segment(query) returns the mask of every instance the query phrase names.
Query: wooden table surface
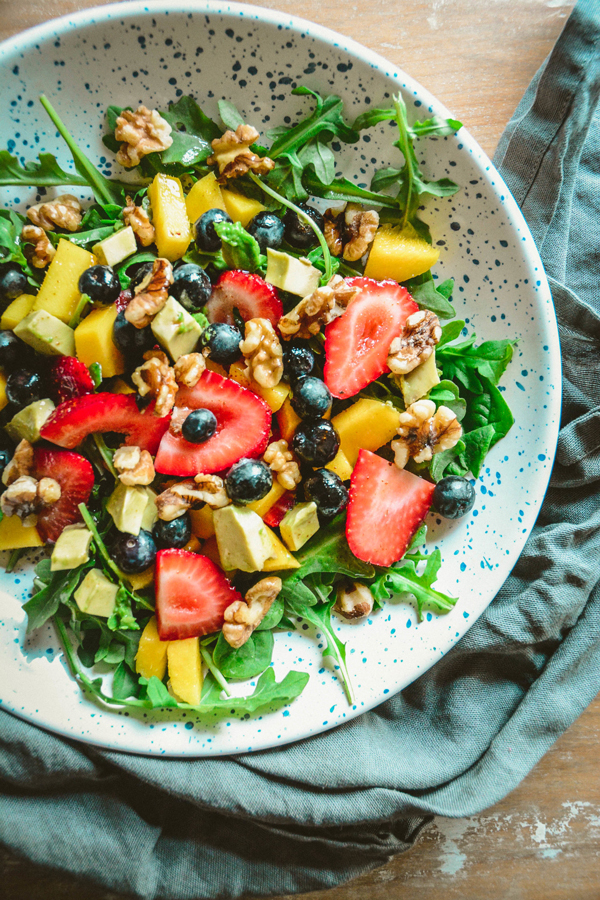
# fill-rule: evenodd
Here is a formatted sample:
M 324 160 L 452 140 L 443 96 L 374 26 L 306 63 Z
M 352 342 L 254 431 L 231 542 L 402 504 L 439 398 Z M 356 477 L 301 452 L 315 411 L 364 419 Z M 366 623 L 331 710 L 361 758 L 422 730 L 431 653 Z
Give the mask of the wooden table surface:
M 413 900 L 439 900 L 574 900 L 600 899 L 600 779 L 597 763 L 600 732 L 600 702 L 598 698 L 511 795 L 481 815 L 459 820 L 438 819 L 426 830 L 415 847 L 379 869 L 335 890 L 305 895 L 308 900 Z M 492 155 L 502 131 L 535 71 L 550 51 L 573 5 L 572 0 L 374 0 L 361 6 L 335 0 L 267 0 L 261 5 L 299 15 L 347 34 L 401 66 L 439 98 L 466 125 L 488 154 Z M 0 850 L 0 896 L 10 900 L 30 900 L 42 892 L 48 900 L 113 900 L 116 895 L 34 866 Z M 0 39 L 51 18 L 96 4 L 90 0 L 0 0 Z

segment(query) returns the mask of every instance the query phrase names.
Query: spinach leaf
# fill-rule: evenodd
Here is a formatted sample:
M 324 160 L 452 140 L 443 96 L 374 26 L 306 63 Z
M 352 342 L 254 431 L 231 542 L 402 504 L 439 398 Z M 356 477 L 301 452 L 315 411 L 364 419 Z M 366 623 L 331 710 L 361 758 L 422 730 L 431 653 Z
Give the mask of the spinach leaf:
M 437 482 L 447 475 L 457 475 L 464 476 L 471 471 L 475 477 L 478 477 L 484 460 L 494 442 L 496 433 L 493 425 L 487 425 L 464 434 L 461 439 L 454 448 L 435 454 L 430 467 L 430 473 L 433 480 Z
M 442 327 L 442 335 L 436 347 L 436 359 L 439 352 L 445 345 L 450 343 L 455 340 L 460 336 L 462 331 L 465 326 L 465 322 L 462 320 L 455 320 Z
M 441 553 L 438 549 L 426 557 L 426 563 L 423 571 L 419 574 L 414 560 L 406 558 L 387 569 L 369 585 L 371 591 L 375 600 L 379 602 L 389 599 L 393 593 L 408 593 L 414 597 L 417 603 L 417 616 L 421 621 L 424 606 L 429 605 L 441 611 L 448 611 L 454 607 L 458 600 L 435 590 L 432 586 L 436 580 L 441 564 Z
M 272 631 L 255 631 L 250 637 L 240 648 L 236 649 L 229 645 L 221 632 L 213 653 L 213 661 L 226 679 L 239 680 L 245 680 L 257 676 L 271 664 L 274 642 Z
M 170 105 L 166 111 L 160 111 L 161 116 L 172 126 L 171 136 L 174 143 L 160 154 L 161 163 L 167 166 L 176 162 L 186 169 L 192 168 L 198 164 L 205 161 L 212 153 L 211 141 L 221 136 L 221 129 L 210 119 L 203 112 L 192 96 L 182 96 L 177 102 Z
M 506 435 L 514 423 L 514 418 L 511 411 L 502 394 L 490 379 L 480 374 L 481 391 L 469 399 L 467 414 L 465 420 L 465 425 L 469 431 L 489 425 L 493 426 L 495 434 L 491 446 Z
M 78 585 L 81 577 L 85 570 L 91 567 L 94 563 L 89 563 L 75 569 L 53 573 L 48 584 L 34 594 L 32 598 L 22 606 L 28 616 L 27 627 L 27 633 L 39 628 L 49 619 L 55 615 L 60 605 L 70 599 Z
M 508 340 L 492 341 L 487 341 L 475 347 L 476 336 L 472 334 L 466 341 L 450 346 L 437 344 L 436 361 L 442 369 L 445 378 L 457 382 L 473 393 L 481 392 L 482 387 L 481 375 L 496 385 L 500 379 L 512 357 L 515 341 Z
M 443 380 L 429 391 L 427 397 L 436 403 L 436 407 L 443 405 L 452 410 L 456 415 L 459 422 L 463 422 L 467 409 L 467 401 L 460 397 L 458 388 L 452 381 Z
M 298 583 L 304 580 L 308 574 L 319 572 L 328 572 L 357 577 L 371 577 L 375 571 L 372 566 L 356 558 L 350 551 L 345 535 L 345 516 L 339 516 L 327 525 L 321 528 L 303 547 L 296 555 L 296 559 L 300 562 L 300 567 L 283 578 L 285 584 L 294 585 L 294 590 L 298 590 Z
M 113 690 L 113 697 L 117 700 L 123 700 L 128 698 L 137 696 L 139 688 L 139 681 L 138 677 L 130 667 L 125 662 L 121 662 L 117 667 L 114 674 L 112 690 Z
M 255 238 L 244 229 L 240 222 L 233 223 L 229 222 L 217 222 L 214 227 L 222 243 L 222 250 L 223 258 L 227 268 L 232 269 L 241 269 L 251 272 L 255 272 L 259 269 L 266 270 L 267 258 L 261 254 L 259 245 Z
M 438 285 L 431 276 L 429 280 L 424 281 L 420 284 L 412 286 L 410 281 L 405 285 L 414 299 L 420 307 L 429 310 L 435 314 L 441 319 L 450 319 L 454 317 L 456 313 L 449 299 L 452 293 L 454 283 L 453 279 L 449 279 Z
M 14 262 L 27 271 L 29 268 L 28 262 L 23 253 L 20 235 L 25 218 L 11 209 L 4 209 L 0 211 L 0 262 Z
M 245 124 L 245 121 L 233 103 L 227 100 L 223 99 L 218 101 L 219 116 L 226 128 L 235 131 L 239 125 Z
M 88 183 L 82 176 L 63 170 L 58 163 L 54 155 L 47 153 L 40 153 L 37 162 L 29 161 L 21 165 L 16 156 L 11 155 L 7 150 L 1 150 L 0 155 L 0 185 L 21 185 L 43 187 L 71 185 L 84 186 Z
M 115 231 L 114 226 L 110 225 L 85 231 L 73 233 L 67 236 L 60 235 L 61 238 L 65 237 L 70 242 L 79 246 L 86 247 L 91 244 L 95 244 L 103 240 L 111 235 Z
M 280 594 L 272 604 L 268 612 L 261 622 L 257 627 L 256 631 L 261 631 L 272 630 L 278 626 L 284 614 L 284 601 Z

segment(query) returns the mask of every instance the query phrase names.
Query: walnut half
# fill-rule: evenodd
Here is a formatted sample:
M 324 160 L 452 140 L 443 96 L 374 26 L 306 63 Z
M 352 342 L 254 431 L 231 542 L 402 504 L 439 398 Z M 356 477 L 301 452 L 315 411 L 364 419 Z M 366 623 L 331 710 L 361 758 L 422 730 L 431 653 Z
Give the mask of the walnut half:
M 295 459 L 293 454 L 288 448 L 288 444 L 286 440 L 280 439 L 269 444 L 264 453 L 263 458 L 275 474 L 280 485 L 289 491 L 294 491 L 301 480 L 301 476 L 298 463 Z
M 387 365 L 392 373 L 398 375 L 407 375 L 430 357 L 441 337 L 442 331 L 438 318 L 435 314 L 427 310 L 421 310 L 414 313 L 407 318 L 400 336 L 395 338 L 391 343 L 387 360 Z
M 351 300 L 357 295 L 359 288 L 351 287 L 340 275 L 334 275 L 328 284 L 318 288 L 311 294 L 304 298 L 288 313 L 279 320 L 278 327 L 285 340 L 289 339 L 293 336 L 303 339 L 308 339 L 320 332 L 321 327 L 329 323 L 344 313 Z
M 379 214 L 373 210 L 366 210 L 359 204 L 348 202 L 344 208 L 326 210 L 324 218 L 324 235 L 331 253 L 336 256 L 340 256 L 349 261 L 356 261 L 362 258 L 373 241 L 379 224 Z
M 51 200 L 34 205 L 27 210 L 27 216 L 31 223 L 42 228 L 46 231 L 54 231 L 56 227 L 72 232 L 76 232 L 81 224 L 83 210 L 80 202 L 75 196 L 68 194 L 63 194 Z
M 52 260 L 56 254 L 56 250 L 42 227 L 27 223 L 22 226 L 21 239 L 26 245 L 33 245 L 24 247 L 24 254 L 35 268 L 45 268 Z
M 149 324 L 154 316 L 163 308 L 167 301 L 169 288 L 174 281 L 172 264 L 166 259 L 159 257 L 153 261 L 152 269 L 135 289 L 135 295 L 126 307 L 125 314 L 125 319 L 139 329 L 143 328 Z
M 259 134 L 254 127 L 246 124 L 240 124 L 235 131 L 228 130 L 219 138 L 214 139 L 212 143 L 213 155 L 206 160 L 209 165 L 217 164 L 219 168 L 219 182 L 224 183 L 229 179 L 242 176 L 251 171 L 259 175 L 265 175 L 274 168 L 275 162 L 267 157 L 259 157 L 250 150 L 250 146 L 258 139 Z
M 0 498 L 0 508 L 4 516 L 18 515 L 25 526 L 35 524 L 37 514 L 40 510 L 57 502 L 61 496 L 61 486 L 54 478 L 45 477 L 38 481 L 30 475 L 22 475 L 9 485 Z
M 138 388 L 139 395 L 143 397 L 152 394 L 155 398 L 156 402 L 154 410 L 154 415 L 162 418 L 170 413 L 173 408 L 178 388 L 174 372 L 169 364 L 169 360 L 162 351 L 150 350 L 143 354 L 145 362 L 132 373 L 132 381 Z
M 155 240 L 155 229 L 146 210 L 140 206 L 136 206 L 130 196 L 126 196 L 126 205 L 123 211 L 123 218 L 125 225 L 131 227 L 136 237 L 139 244 L 144 247 L 150 246 Z
M 445 406 L 440 406 L 437 410 L 434 401 L 422 399 L 409 406 L 406 411 L 400 414 L 400 422 L 398 431 L 399 439 L 392 442 L 390 447 L 395 454 L 395 464 L 401 469 L 405 467 L 410 457 L 418 463 L 429 461 L 434 454 L 454 447 L 462 436 L 462 428 L 454 412 Z
M 245 339 L 240 342 L 240 349 L 245 359 L 247 367 L 247 375 L 263 387 L 268 388 L 275 387 L 281 380 L 283 374 L 282 349 L 279 339 L 270 320 L 265 318 L 254 318 L 245 322 Z
M 218 475 L 197 475 L 194 481 L 186 480 L 175 484 L 158 495 L 156 502 L 158 518 L 164 521 L 170 521 L 182 515 L 189 509 L 198 509 L 207 504 L 213 509 L 225 507 L 230 501 L 226 493 L 223 480 Z
M 173 142 L 171 135 L 172 128 L 168 122 L 161 116 L 157 110 L 150 110 L 142 105 L 135 112 L 124 109 L 116 121 L 115 138 L 123 143 L 116 156 L 118 162 L 125 167 L 133 167 L 139 164 L 142 158 L 152 152 L 159 152 L 169 148 Z
M 132 486 L 137 485 L 150 485 L 155 477 L 155 472 L 151 454 L 146 450 L 142 450 L 137 446 L 122 446 L 114 453 L 113 463 L 119 475 L 119 479 L 123 484 Z
M 224 614 L 223 635 L 226 641 L 233 647 L 239 649 L 248 639 L 267 614 L 282 588 L 282 580 L 274 575 L 262 579 L 246 592 L 245 601 L 239 600 L 235 601 L 227 607 Z
M 336 602 L 333 608 L 335 612 L 347 619 L 356 621 L 368 617 L 372 611 L 373 607 L 373 597 L 368 587 L 357 582 L 352 582 L 343 584 L 338 591 Z

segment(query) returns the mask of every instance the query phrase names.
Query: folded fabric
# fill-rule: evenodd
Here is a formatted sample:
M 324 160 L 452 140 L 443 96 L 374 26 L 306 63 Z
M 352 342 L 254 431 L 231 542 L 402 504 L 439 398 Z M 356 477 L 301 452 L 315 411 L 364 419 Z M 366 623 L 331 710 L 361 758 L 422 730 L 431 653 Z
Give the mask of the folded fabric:
M 510 792 L 600 690 L 600 318 L 598 237 L 600 230 L 600 111 L 600 11 L 595 0 L 580 0 L 546 65 L 534 79 L 500 142 L 495 161 L 525 214 L 549 274 L 560 330 L 565 381 L 562 426 L 551 484 L 539 518 L 516 567 L 493 603 L 457 646 L 413 685 L 381 706 L 338 729 L 283 749 L 222 759 L 174 760 L 129 756 L 67 741 L 0 711 L 0 842 L 36 862 L 48 864 L 143 898 L 231 897 L 296 892 L 336 885 L 410 847 L 422 826 L 436 814 L 457 817 L 477 813 Z

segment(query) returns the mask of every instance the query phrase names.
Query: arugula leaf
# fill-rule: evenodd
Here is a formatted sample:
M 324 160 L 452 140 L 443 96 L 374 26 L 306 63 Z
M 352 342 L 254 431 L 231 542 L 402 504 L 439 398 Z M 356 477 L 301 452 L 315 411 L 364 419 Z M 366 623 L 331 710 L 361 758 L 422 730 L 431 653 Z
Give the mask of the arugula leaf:
M 0 211 L 0 262 L 14 262 L 25 269 L 29 268 L 27 260 L 23 254 L 20 235 L 25 218 L 11 209 L 4 209 Z
M 410 281 L 405 284 L 409 292 L 420 307 L 429 310 L 435 314 L 441 319 L 452 319 L 456 314 L 454 308 L 449 301 L 454 285 L 453 279 L 449 279 L 438 285 L 437 285 L 431 274 L 429 279 L 417 285 L 411 285 Z
M 120 629 L 133 630 L 139 630 L 139 624 L 133 615 L 131 603 L 132 596 L 121 583 L 116 595 L 114 608 L 112 613 L 107 622 L 107 627 L 113 631 Z
M 92 562 L 78 568 L 54 573 L 47 585 L 35 593 L 32 598 L 22 606 L 28 616 L 27 629 L 28 634 L 40 627 L 49 619 L 56 614 L 60 604 L 69 600 L 79 583 L 81 576 L 86 569 L 91 568 Z
M 220 711 L 225 713 L 241 715 L 254 713 L 261 707 L 288 704 L 302 692 L 309 679 L 308 673 L 293 671 L 288 672 L 281 682 L 277 683 L 275 677 L 274 669 L 269 666 L 258 679 L 254 692 L 246 697 L 220 697 L 220 687 L 211 674 L 206 677 L 199 710 L 214 712 Z
M 345 516 L 338 516 L 318 531 L 303 547 L 296 555 L 296 559 L 300 562 L 300 567 L 283 578 L 284 584 L 293 585 L 296 592 L 299 588 L 299 584 L 310 574 L 317 572 L 329 572 L 361 578 L 371 577 L 374 573 L 373 566 L 358 559 L 351 553 L 345 535 Z
M 265 271 L 267 261 L 266 257 L 261 254 L 259 245 L 256 239 L 246 231 L 240 222 L 233 223 L 229 222 L 218 222 L 213 226 L 222 242 L 223 259 L 228 269 L 241 269 L 251 272 L 255 272 L 260 269 Z
M 213 652 L 213 661 L 226 679 L 239 680 L 246 680 L 262 673 L 271 663 L 274 644 L 274 639 L 271 631 L 255 631 L 245 643 L 238 650 L 231 647 L 225 639 L 222 632 L 219 635 L 216 646 Z
M 87 181 L 82 176 L 63 170 L 58 163 L 54 155 L 47 153 L 40 153 L 37 161 L 27 161 L 24 165 L 20 164 L 17 157 L 12 155 L 6 150 L 1 150 L 0 155 L 0 185 L 20 185 L 42 187 L 70 185 L 83 186 L 87 185 Z
M 161 162 L 165 165 L 177 163 L 186 168 L 194 167 L 199 163 L 205 161 L 212 153 L 211 141 L 221 136 L 221 129 L 209 118 L 205 115 L 192 96 L 182 96 L 177 102 L 170 105 L 166 111 L 160 111 L 161 116 L 172 126 L 171 137 L 174 143 L 160 154 Z
M 428 604 L 441 611 L 448 611 L 455 606 L 457 599 L 435 590 L 432 586 L 436 580 L 441 564 L 441 553 L 438 548 L 426 558 L 426 563 L 423 571 L 419 574 L 414 560 L 405 558 L 386 570 L 369 585 L 371 591 L 375 599 L 379 602 L 389 599 L 393 593 L 409 593 L 414 597 L 417 603 L 417 614 L 419 621 L 422 619 L 423 607 Z
M 61 238 L 65 238 L 74 244 L 85 247 L 90 244 L 95 244 L 110 236 L 115 230 L 113 225 L 109 225 L 85 231 L 78 232 L 67 235 L 60 235 Z
M 127 273 L 128 269 L 135 265 L 138 265 L 145 262 L 152 262 L 156 259 L 156 255 L 150 251 L 143 250 L 126 259 L 121 264 L 116 267 L 116 271 L 120 281 L 121 285 L 124 290 L 128 288 L 132 279 L 131 279 Z
M 329 95 L 323 99 L 318 93 L 304 86 L 300 86 L 292 90 L 293 95 L 308 95 L 314 98 L 316 104 L 313 113 L 293 127 L 288 129 L 277 137 L 269 151 L 269 158 L 274 159 L 285 156 L 293 160 L 293 155 L 312 140 L 323 133 L 330 139 L 334 136 L 347 143 L 354 143 L 358 141 L 359 135 L 355 129 L 349 127 L 343 117 L 343 101 L 337 95 Z
M 114 674 L 112 687 L 113 697 L 117 700 L 123 700 L 132 697 L 136 697 L 139 689 L 139 678 L 125 662 L 121 662 L 117 667 Z
M 218 101 L 219 116 L 226 128 L 235 131 L 239 125 L 245 124 L 245 121 L 233 103 L 224 99 Z
M 166 707 L 170 708 L 177 707 L 178 703 L 171 695 L 161 680 L 156 676 L 152 676 L 147 681 L 140 677 L 140 684 L 145 684 L 147 698 L 150 704 L 151 708 L 162 708 Z
M 257 627 L 256 631 L 269 631 L 277 627 L 283 617 L 284 611 L 284 602 L 282 597 L 278 596 L 273 603 L 266 615 Z
M 327 183 L 323 182 L 315 169 L 314 173 L 308 171 L 303 176 L 303 184 L 307 192 L 314 196 L 333 201 L 343 201 L 352 202 L 361 201 L 379 206 L 397 209 L 398 205 L 396 200 L 383 194 L 363 188 L 354 182 L 344 178 L 333 179 Z
M 436 346 L 436 359 L 439 352 L 445 345 L 450 343 L 457 339 L 465 326 L 465 322 L 462 320 L 455 320 L 442 327 L 442 334 L 440 340 Z

